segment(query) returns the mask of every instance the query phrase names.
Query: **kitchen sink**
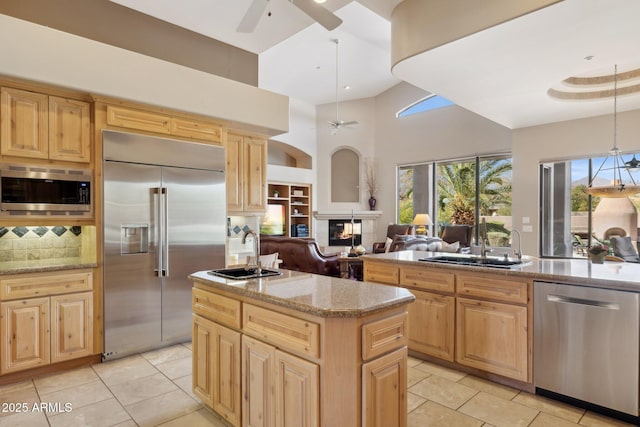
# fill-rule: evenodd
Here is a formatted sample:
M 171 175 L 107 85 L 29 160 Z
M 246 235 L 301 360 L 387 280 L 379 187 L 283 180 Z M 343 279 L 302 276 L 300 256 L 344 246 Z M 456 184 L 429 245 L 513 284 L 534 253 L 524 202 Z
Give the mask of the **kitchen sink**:
M 510 268 L 516 266 L 522 265 L 524 261 L 514 258 L 490 256 L 485 257 L 465 255 L 444 255 L 442 256 L 438 256 L 418 259 L 420 261 L 450 264 L 478 266 L 496 268 Z
M 208 274 L 228 279 L 234 279 L 239 280 L 250 279 L 274 276 L 282 275 L 282 272 L 275 270 L 263 268 L 262 269 L 259 275 L 257 272 L 257 268 L 255 267 L 248 268 L 242 267 L 238 267 L 234 268 L 216 269 L 208 271 Z

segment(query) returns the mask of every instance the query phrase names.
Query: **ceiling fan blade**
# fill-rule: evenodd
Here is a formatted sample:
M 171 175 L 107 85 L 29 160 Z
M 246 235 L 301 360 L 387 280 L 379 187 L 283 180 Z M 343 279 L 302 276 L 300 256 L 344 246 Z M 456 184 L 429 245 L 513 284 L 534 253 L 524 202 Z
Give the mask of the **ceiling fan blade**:
M 290 0 L 292 4 L 293 4 L 328 30 L 332 30 L 338 27 L 343 21 L 334 14 L 325 8 L 315 3 L 311 0 Z
M 238 26 L 236 31 L 244 33 L 250 33 L 254 31 L 258 24 L 261 18 L 265 11 L 270 0 L 253 0 L 252 4 L 249 7 L 243 18 Z
M 341 126 L 345 126 L 356 125 L 360 123 L 357 121 L 349 121 L 345 122 L 340 122 Z

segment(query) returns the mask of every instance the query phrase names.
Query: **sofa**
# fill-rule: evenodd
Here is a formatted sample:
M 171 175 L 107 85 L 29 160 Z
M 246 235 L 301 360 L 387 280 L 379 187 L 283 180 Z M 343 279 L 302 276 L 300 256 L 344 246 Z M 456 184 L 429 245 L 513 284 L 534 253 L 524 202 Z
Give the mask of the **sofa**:
M 414 235 L 414 226 L 410 224 L 391 224 L 388 225 L 386 237 L 388 239 L 393 239 L 397 235 Z M 384 242 L 377 242 L 373 243 L 372 252 L 375 253 L 383 253 L 387 251 L 386 241 Z
M 315 239 L 311 238 L 293 238 L 277 236 L 260 235 L 260 251 L 261 255 L 265 255 L 277 252 L 282 262 L 279 268 L 336 277 L 339 277 L 340 273 L 338 260 L 339 254 L 322 254 Z

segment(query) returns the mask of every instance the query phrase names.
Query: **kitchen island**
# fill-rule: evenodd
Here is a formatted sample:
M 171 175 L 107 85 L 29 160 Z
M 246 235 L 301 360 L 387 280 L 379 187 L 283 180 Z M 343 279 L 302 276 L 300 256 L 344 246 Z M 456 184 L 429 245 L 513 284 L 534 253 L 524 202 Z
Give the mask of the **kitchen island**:
M 259 279 L 229 280 L 211 275 L 204 271 L 189 276 L 193 283 L 193 392 L 231 425 L 362 426 L 376 425 L 406 426 L 407 396 L 407 305 L 416 298 L 406 289 L 283 270 L 283 275 Z

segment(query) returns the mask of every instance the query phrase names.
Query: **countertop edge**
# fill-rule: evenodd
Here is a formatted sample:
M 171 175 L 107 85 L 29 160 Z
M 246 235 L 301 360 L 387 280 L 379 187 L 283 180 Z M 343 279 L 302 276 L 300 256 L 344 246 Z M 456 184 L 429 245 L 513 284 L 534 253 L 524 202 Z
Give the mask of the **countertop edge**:
M 415 300 L 415 296 L 408 290 L 408 295 L 379 303 L 371 306 L 365 309 L 344 309 L 338 310 L 321 308 L 298 303 L 271 295 L 205 279 L 192 275 L 188 275 L 189 279 L 193 281 L 212 288 L 250 298 L 267 303 L 269 303 L 304 313 L 320 317 L 329 318 L 356 318 L 363 317 L 410 303 Z M 381 286 L 372 282 L 371 285 L 376 285 Z M 358 282 L 365 284 L 367 282 Z
M 397 259 L 381 257 L 375 254 L 368 254 L 360 256 L 365 260 L 369 260 L 382 263 L 411 265 L 430 268 L 460 272 L 479 273 L 489 273 L 493 275 L 498 275 L 531 279 L 535 281 L 548 282 L 558 282 L 583 286 L 599 287 L 603 288 L 637 292 L 640 292 L 640 278 L 638 282 L 622 279 L 578 276 L 565 274 L 549 273 L 541 271 L 523 271 L 522 268 L 533 268 L 531 264 L 542 262 L 549 262 L 549 263 L 566 261 L 583 262 L 587 265 L 587 269 L 594 268 L 598 268 L 602 266 L 592 267 L 588 260 L 561 260 L 532 258 L 531 263 L 524 266 L 510 269 L 465 265 L 445 264 L 427 263 L 422 261 L 406 259 Z M 421 251 L 419 257 L 442 255 L 441 253 L 429 252 Z M 626 263 L 612 263 L 603 265 L 612 269 L 619 265 Z M 637 266 L 640 274 L 640 263 Z
M 17 267 L 6 269 L 0 269 L 0 276 L 5 275 L 36 273 L 55 271 L 70 270 L 82 269 L 91 268 L 95 268 L 98 266 L 97 262 L 86 262 L 88 263 L 83 263 L 64 265 L 41 266 L 31 267 Z

